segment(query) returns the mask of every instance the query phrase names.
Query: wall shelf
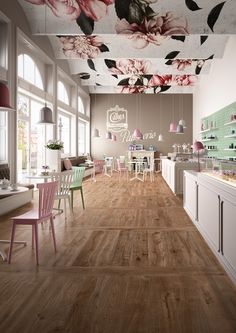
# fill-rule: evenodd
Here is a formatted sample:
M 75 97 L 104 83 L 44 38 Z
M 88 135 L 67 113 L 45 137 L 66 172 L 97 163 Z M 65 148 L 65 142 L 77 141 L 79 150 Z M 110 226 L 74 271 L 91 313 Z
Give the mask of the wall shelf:
M 219 159 L 225 159 L 236 160 L 236 101 L 232 103 L 213 113 L 206 117 L 202 118 L 200 123 L 199 130 L 201 134 L 198 135 L 204 146 L 218 150 L 208 150 L 209 157 L 213 156 Z M 214 137 L 216 139 L 210 139 Z M 229 157 L 225 157 L 226 154 Z
M 213 141 L 217 140 L 217 138 L 210 138 L 208 139 L 203 139 L 201 140 L 202 142 Z
M 233 125 L 235 124 L 236 126 L 236 120 L 232 120 L 234 121 L 231 121 L 227 123 L 224 124 L 224 126 Z
M 199 132 L 200 134 L 203 133 L 215 130 L 218 130 L 218 128 L 210 128 L 203 130 Z

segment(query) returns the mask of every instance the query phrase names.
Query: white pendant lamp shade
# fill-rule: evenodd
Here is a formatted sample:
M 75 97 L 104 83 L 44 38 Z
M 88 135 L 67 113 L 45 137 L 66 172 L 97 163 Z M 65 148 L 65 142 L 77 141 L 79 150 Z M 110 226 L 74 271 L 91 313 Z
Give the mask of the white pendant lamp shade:
M 176 123 L 172 122 L 171 124 L 170 122 L 170 127 L 169 132 L 174 133 L 176 133 L 177 127 Z
M 136 128 L 134 131 L 133 136 L 135 140 L 142 140 L 143 139 L 143 135 L 140 130 Z
M 10 100 L 9 91 L 7 85 L 6 85 L 2 82 L 0 82 L 0 111 L 15 111 L 10 105 Z
M 176 134 L 184 134 L 184 129 L 182 125 L 178 124 L 176 131 Z
M 158 141 L 161 142 L 163 142 L 164 141 L 163 136 L 161 133 L 158 137 Z
M 186 123 L 184 119 L 180 119 L 182 120 L 179 120 L 179 125 L 183 126 L 183 128 L 186 128 Z
M 112 139 L 111 137 L 112 141 L 117 141 L 117 138 L 115 134 L 112 134 Z
M 112 135 L 111 132 L 108 131 L 106 134 L 106 139 L 110 139 L 108 140 L 112 139 Z
M 52 119 L 52 110 L 48 107 L 45 105 L 40 111 L 40 119 L 37 124 L 51 124 L 53 125 L 54 123 Z
M 93 137 L 96 137 L 94 138 L 99 137 L 100 137 L 99 130 L 96 128 L 94 128 L 93 133 Z

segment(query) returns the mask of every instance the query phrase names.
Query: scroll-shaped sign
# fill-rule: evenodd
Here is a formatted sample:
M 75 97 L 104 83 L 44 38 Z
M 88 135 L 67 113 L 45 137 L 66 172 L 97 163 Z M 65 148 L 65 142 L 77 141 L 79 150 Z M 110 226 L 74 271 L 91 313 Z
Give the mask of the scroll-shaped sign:
M 128 127 L 128 114 L 127 110 L 116 105 L 116 106 L 107 110 L 107 130 L 109 131 L 116 132 L 120 132 L 126 130 Z

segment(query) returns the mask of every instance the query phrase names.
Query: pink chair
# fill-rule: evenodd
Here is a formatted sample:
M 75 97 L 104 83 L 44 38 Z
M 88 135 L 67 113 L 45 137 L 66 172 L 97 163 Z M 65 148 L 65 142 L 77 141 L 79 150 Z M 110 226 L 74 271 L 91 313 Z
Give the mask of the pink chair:
M 117 159 L 117 170 L 119 174 L 119 181 L 120 181 L 122 173 L 126 174 L 126 178 L 128 182 L 128 168 L 126 167 L 125 160 Z
M 39 264 L 38 247 L 38 224 L 50 219 L 52 233 L 55 252 L 56 252 L 56 243 L 52 212 L 55 194 L 58 186 L 58 181 L 52 182 L 37 184 L 37 188 L 39 189 L 39 205 L 37 209 L 33 209 L 26 213 L 12 218 L 13 226 L 12 224 L 12 229 L 10 246 L 8 258 L 8 262 L 10 265 L 11 261 L 12 251 L 15 233 L 16 226 L 17 224 L 28 225 L 32 225 L 32 248 L 34 248 L 34 242 L 35 240 L 36 252 L 36 261 L 37 265 Z

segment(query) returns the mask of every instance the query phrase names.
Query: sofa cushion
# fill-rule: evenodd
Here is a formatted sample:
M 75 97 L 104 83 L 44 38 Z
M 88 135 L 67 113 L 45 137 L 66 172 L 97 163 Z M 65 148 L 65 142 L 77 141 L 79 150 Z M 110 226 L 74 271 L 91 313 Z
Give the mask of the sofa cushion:
M 70 160 L 70 158 L 69 160 L 68 158 L 64 160 L 64 168 L 67 170 L 72 170 L 72 164 Z
M 87 156 L 80 156 L 76 157 L 69 157 L 70 163 L 71 161 L 72 166 L 80 166 L 80 164 L 85 163 L 86 157 Z M 62 159 L 61 162 L 61 171 L 65 171 L 66 169 L 64 165 L 64 163 L 65 159 Z

